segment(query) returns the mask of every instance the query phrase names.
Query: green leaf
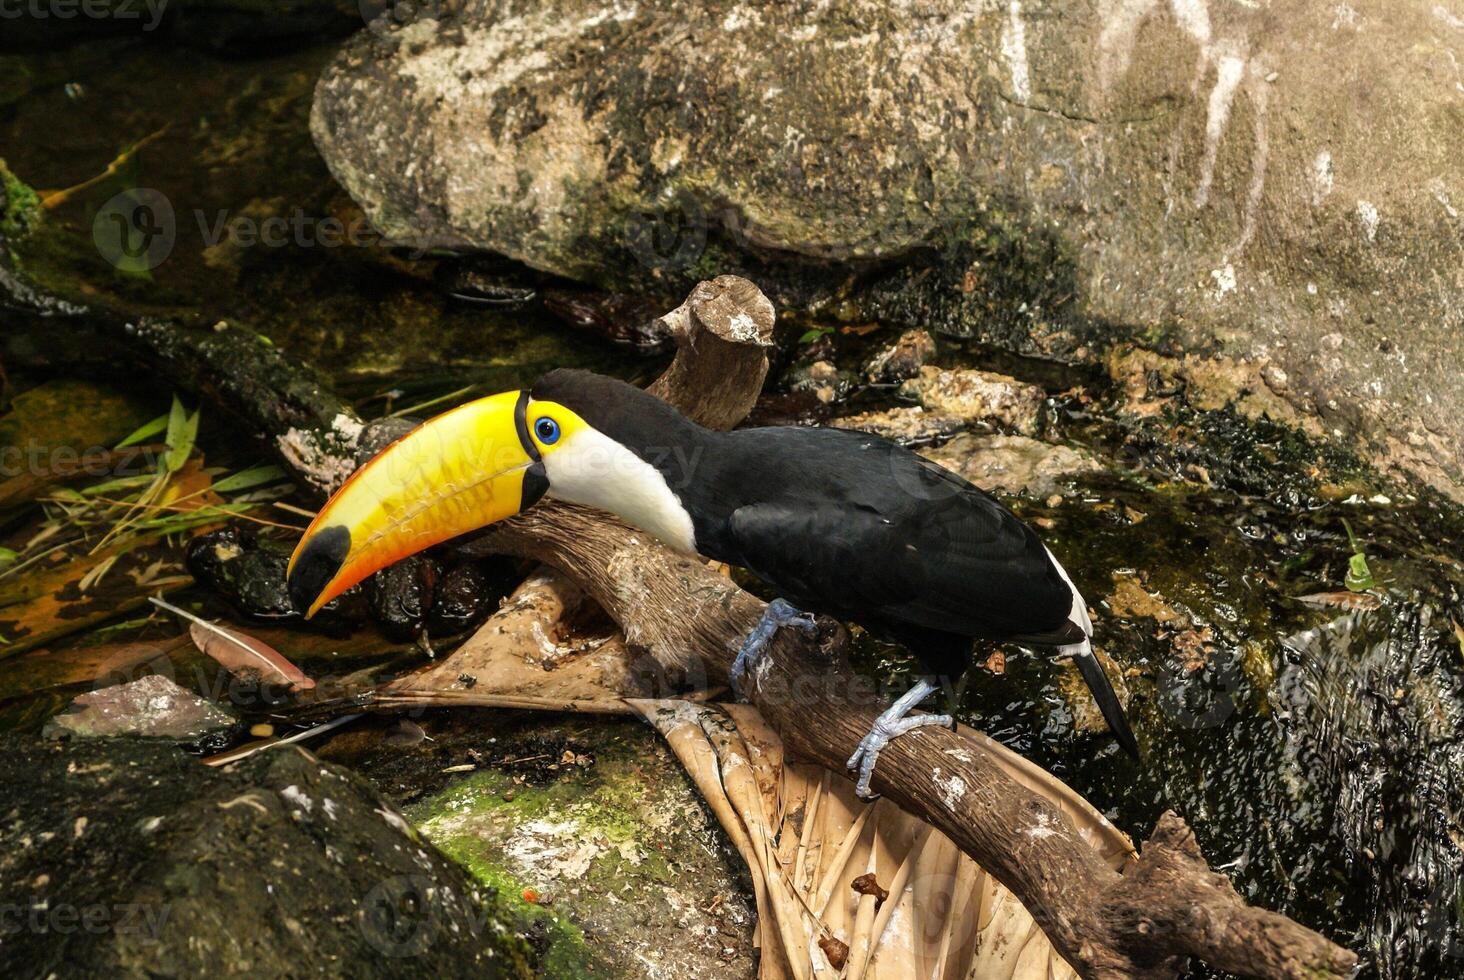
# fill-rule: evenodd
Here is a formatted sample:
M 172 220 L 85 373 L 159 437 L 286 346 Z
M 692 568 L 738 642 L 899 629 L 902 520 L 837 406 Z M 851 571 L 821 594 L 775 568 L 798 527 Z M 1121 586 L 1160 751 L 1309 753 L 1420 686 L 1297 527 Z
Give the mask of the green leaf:
M 139 443 L 161 432 L 167 427 L 169 420 L 169 415 L 165 414 L 157 417 L 138 428 L 116 445 L 118 449 Z
M 8 548 L 0 547 L 0 567 L 3 567 L 16 561 L 19 556 L 17 552 Z
M 1354 552 L 1350 557 L 1348 570 L 1344 579 L 1344 586 L 1352 592 L 1361 592 L 1374 588 L 1376 584 L 1365 555 L 1348 521 L 1344 517 L 1343 522 L 1350 544 Z
M 168 447 L 164 459 L 164 469 L 169 473 L 176 473 L 182 468 L 193 450 L 199 423 L 199 412 L 188 415 L 182 405 L 175 396 L 168 420 L 166 442 Z
M 1359 552 L 1352 555 L 1349 561 L 1349 568 L 1344 580 L 1344 584 L 1350 591 L 1361 592 L 1374 588 L 1376 584 L 1369 567 L 1365 555 Z
M 798 342 L 801 345 L 812 343 L 825 335 L 833 332 L 833 327 L 816 327 L 810 329 L 799 337 Z
M 214 482 L 211 488 L 217 493 L 229 493 L 269 484 L 284 479 L 286 475 L 280 467 L 272 464 L 268 464 L 241 471 Z

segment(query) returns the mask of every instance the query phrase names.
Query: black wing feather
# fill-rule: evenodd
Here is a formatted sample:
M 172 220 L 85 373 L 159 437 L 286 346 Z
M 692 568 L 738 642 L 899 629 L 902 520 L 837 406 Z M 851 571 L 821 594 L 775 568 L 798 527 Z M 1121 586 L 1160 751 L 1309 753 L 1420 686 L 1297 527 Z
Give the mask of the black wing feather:
M 1036 642 L 1070 641 L 1065 618 L 1071 606 L 1071 593 L 1033 532 L 989 498 L 973 489 L 916 506 L 876 508 L 867 502 L 759 503 L 737 508 L 728 523 L 728 536 L 736 551 L 736 561 L 778 589 L 792 601 L 874 627 L 903 625 L 992 639 L 1026 639 Z

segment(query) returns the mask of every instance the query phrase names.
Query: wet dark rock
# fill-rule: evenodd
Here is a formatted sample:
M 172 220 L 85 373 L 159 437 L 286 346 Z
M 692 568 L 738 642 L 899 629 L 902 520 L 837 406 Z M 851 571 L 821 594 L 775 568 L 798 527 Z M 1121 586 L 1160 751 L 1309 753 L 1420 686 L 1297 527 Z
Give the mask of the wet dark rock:
M 272 623 L 304 621 L 302 613 L 295 608 L 286 588 L 286 573 L 290 551 L 288 545 L 260 536 L 245 526 L 235 525 L 197 536 L 189 542 L 185 560 L 187 568 L 197 581 L 225 599 L 242 615 L 256 621 Z M 323 607 L 310 621 L 311 625 L 329 632 L 347 631 L 366 619 L 367 609 L 360 587 L 354 587 Z
M 995 373 L 966 368 L 948 369 L 924 366 L 915 377 L 901 385 L 900 395 L 918 401 L 926 410 L 958 418 L 968 423 L 995 423 L 1024 435 L 1034 435 L 1038 428 L 1045 394 L 1041 388 Z
M 922 368 L 936 353 L 935 339 L 928 331 L 921 329 L 908 330 L 898 338 L 894 344 L 875 355 L 864 367 L 864 373 L 869 381 L 877 383 L 887 383 L 907 380 L 916 377 Z
M 544 308 L 569 325 L 605 338 L 612 342 L 649 353 L 665 349 L 672 339 L 669 325 L 661 316 L 665 309 L 663 304 L 643 297 L 626 294 L 556 288 L 545 290 L 542 297 Z
M 441 564 L 426 555 L 418 554 L 403 559 L 371 576 L 364 584 L 373 619 L 385 635 L 394 640 L 405 642 L 420 636 L 426 628 L 428 615 L 434 603 L 435 590 L 442 573 Z
M 428 738 L 406 748 L 360 724 L 320 745 L 321 756 L 350 765 L 400 804 L 426 837 L 480 878 L 514 897 L 532 889 L 540 904 L 529 906 L 541 925 L 545 959 L 560 965 L 542 977 L 667 978 L 677 980 L 750 980 L 758 974 L 754 948 L 755 904 L 741 861 L 666 744 L 643 724 L 613 718 L 472 709 L 429 713 L 419 719 Z M 390 722 L 380 718 L 369 723 L 380 733 Z
M 340 636 L 363 622 L 374 622 L 390 639 L 405 642 L 418 638 L 426 630 L 436 637 L 461 633 L 490 613 L 505 590 L 504 583 L 492 579 L 477 560 L 464 561 L 448 550 L 445 563 L 427 554 L 412 555 L 373 575 L 324 606 L 309 622 L 309 626 Z M 295 608 L 285 585 L 290 545 L 259 536 L 247 526 L 237 525 L 199 535 L 189 543 L 185 563 L 198 582 L 227 600 L 240 614 L 257 622 L 305 624 L 302 613 Z M 402 419 L 403 426 L 386 426 L 376 431 L 389 443 L 395 431 L 409 431 L 413 424 Z
M 749 271 L 778 303 L 973 337 L 1020 354 L 1090 362 L 1116 340 L 1268 356 L 1285 378 L 1285 397 L 1332 427 L 1376 439 L 1382 455 L 1461 494 L 1464 406 L 1457 397 L 1459 220 L 1464 157 L 1454 152 L 1455 70 L 1438 48 L 1455 15 L 1425 3 L 1403 10 L 1385 0 L 1310 5 L 1285 18 L 1260 5 L 1191 5 L 1179 16 L 1162 3 L 979 6 L 953 0 L 891 6 L 866 0 L 828 5 L 651 0 L 629 8 L 602 0 L 565 0 L 527 15 L 507 0 L 488 0 L 449 14 L 435 4 L 357 35 L 321 78 L 311 130 L 334 175 L 386 235 L 422 247 L 478 248 L 611 290 L 683 286 L 711 272 Z M 850 268 L 862 272 L 859 291 L 848 290 Z M 1404 135 L 1380 144 L 1379 129 Z
M 433 602 L 427 618 L 427 631 L 434 636 L 448 636 L 465 632 L 495 609 L 503 591 L 495 589 L 487 574 L 475 563 L 458 564 L 444 572 L 435 587 Z
M 239 720 L 232 712 L 185 689 L 161 674 L 150 674 L 138 680 L 107 687 L 78 696 L 67 709 L 48 721 L 45 732 L 50 736 L 90 738 L 124 735 L 167 740 L 207 750 L 222 748 L 238 728 Z
M 223 769 L 211 769 L 175 748 L 133 739 L 88 740 L 63 744 L 11 737 L 0 742 L 0 783 L 28 788 L 11 796 L 0 813 L 0 884 L 5 905 L 22 913 L 0 923 L 0 970 L 10 976 L 236 976 L 379 975 L 396 972 L 438 976 L 529 976 L 532 954 L 513 921 L 502 918 L 492 896 L 418 834 L 406 819 L 358 777 L 294 747 L 266 752 Z

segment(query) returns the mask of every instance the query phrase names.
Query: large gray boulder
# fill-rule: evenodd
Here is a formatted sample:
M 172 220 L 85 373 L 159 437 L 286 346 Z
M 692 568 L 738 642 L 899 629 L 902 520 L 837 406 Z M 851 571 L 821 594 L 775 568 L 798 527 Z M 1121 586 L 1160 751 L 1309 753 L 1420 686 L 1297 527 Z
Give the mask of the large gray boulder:
M 551 1 L 475 0 L 381 18 L 352 40 L 320 81 L 311 127 L 332 171 L 387 235 L 411 244 L 495 250 L 550 272 L 612 286 L 700 277 L 741 266 L 787 303 L 820 308 L 855 267 L 865 273 L 842 310 L 979 337 L 1024 353 L 1083 361 L 1120 339 L 1164 350 L 1217 351 L 1244 365 L 1250 384 L 1322 421 L 1321 429 L 1362 435 L 1377 456 L 1458 492 L 1464 415 L 1457 389 L 1464 322 L 1464 3 L 1454 0 L 1235 3 L 1206 0 L 1112 0 L 733 3 L 729 0 Z

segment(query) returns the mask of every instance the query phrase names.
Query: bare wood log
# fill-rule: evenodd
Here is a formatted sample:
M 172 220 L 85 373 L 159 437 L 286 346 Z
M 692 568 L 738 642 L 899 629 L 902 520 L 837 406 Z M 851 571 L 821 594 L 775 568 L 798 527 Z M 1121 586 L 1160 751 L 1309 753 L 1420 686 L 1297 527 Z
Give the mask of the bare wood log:
M 677 408 L 688 417 L 711 429 L 732 429 L 745 418 L 755 404 L 769 368 L 765 350 L 772 346 L 775 312 L 769 299 L 750 281 L 734 276 L 724 276 L 697 284 L 684 304 L 660 319 L 669 326 L 679 348 L 676 358 L 648 390 Z

